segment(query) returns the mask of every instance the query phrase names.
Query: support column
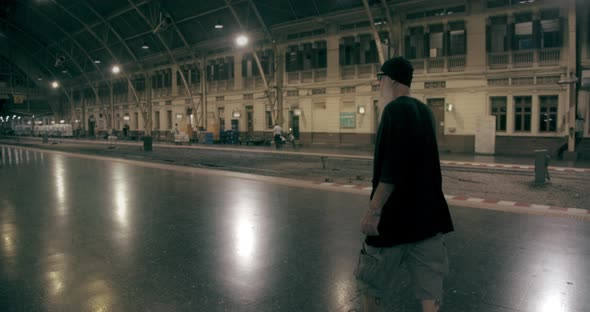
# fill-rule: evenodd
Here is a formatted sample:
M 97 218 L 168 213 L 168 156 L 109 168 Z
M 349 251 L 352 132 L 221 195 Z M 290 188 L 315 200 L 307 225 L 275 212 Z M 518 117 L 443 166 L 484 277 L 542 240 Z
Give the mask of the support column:
M 576 48 L 577 50 L 576 41 L 576 0 L 568 0 L 568 60 L 566 78 L 568 81 L 568 119 L 568 124 L 567 128 L 568 136 L 568 153 L 575 153 L 575 134 L 576 110 L 576 82 L 574 81 L 575 73 L 577 72 L 576 67 Z M 575 154 L 568 158 L 578 158 Z
M 111 76 L 110 84 L 109 88 L 110 88 L 110 130 L 115 128 L 114 111 L 114 91 L 113 80 Z
M 531 95 L 532 97 L 531 118 L 531 134 L 536 135 L 540 134 L 539 133 L 539 126 L 541 121 L 539 120 L 540 114 L 540 104 L 539 95 L 535 92 Z
M 152 92 L 151 77 L 148 76 L 150 75 L 146 75 L 146 95 L 147 93 L 146 100 L 146 111 L 144 115 L 144 128 L 145 136 L 151 137 L 152 135 Z M 151 151 L 151 147 L 150 145 L 150 149 Z
M 176 83 L 176 78 L 178 73 L 177 73 L 180 69 L 178 65 L 174 64 L 173 64 L 171 68 L 171 95 L 174 97 L 178 96 L 178 86 Z
M 242 90 L 243 88 L 242 66 L 243 54 L 239 51 L 234 54 L 234 90 Z
M 333 25 L 328 26 L 327 51 L 327 81 L 340 80 L 340 62 L 339 64 L 340 39 Z
M 200 78 L 201 96 L 201 101 L 200 99 L 201 107 L 201 116 L 199 124 L 203 128 L 207 129 L 207 118 L 206 114 L 207 106 L 207 86 L 206 63 L 206 58 L 202 56 L 201 60 L 200 67 L 201 80 Z
M 283 96 L 284 74 L 284 50 L 280 48 L 275 44 L 273 46 L 273 52 L 275 59 L 275 65 L 276 73 L 275 71 L 276 83 L 276 105 L 278 113 L 278 117 L 276 121 L 283 128 Z
M 514 125 L 515 119 L 514 108 L 515 110 L 514 103 L 514 98 L 512 94 L 510 92 L 507 97 L 507 122 L 506 133 L 509 134 L 513 134 L 514 132 Z

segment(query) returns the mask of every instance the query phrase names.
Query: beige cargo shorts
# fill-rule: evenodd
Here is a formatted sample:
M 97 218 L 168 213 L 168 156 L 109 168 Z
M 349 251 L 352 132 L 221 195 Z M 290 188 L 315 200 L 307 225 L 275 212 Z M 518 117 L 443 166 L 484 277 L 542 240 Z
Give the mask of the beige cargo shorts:
M 392 292 L 399 281 L 400 272 L 403 267 L 407 268 L 412 278 L 413 292 L 418 300 L 442 300 L 443 294 L 443 281 L 449 270 L 447 252 L 443 233 L 435 236 L 422 241 L 385 248 L 372 247 L 364 243 L 360 253 L 357 266 L 354 273 L 361 291 L 365 294 L 379 298 L 383 298 Z

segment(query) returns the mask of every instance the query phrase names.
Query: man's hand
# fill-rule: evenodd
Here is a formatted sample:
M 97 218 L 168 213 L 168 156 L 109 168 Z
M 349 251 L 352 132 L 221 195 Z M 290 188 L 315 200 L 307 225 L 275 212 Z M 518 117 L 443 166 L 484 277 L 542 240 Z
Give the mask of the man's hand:
M 361 220 L 361 232 L 367 235 L 371 236 L 375 236 L 379 235 L 378 230 L 378 226 L 380 219 L 381 212 L 371 209 L 367 209 L 366 213 L 365 214 Z

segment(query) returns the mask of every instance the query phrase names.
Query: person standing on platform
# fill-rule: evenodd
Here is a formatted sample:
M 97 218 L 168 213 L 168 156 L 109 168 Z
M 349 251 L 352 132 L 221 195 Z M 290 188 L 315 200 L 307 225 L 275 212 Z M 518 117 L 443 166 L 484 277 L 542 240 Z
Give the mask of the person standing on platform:
M 354 273 L 363 294 L 365 312 L 380 311 L 388 306 L 388 295 L 394 290 L 402 267 L 407 267 L 412 277 L 413 293 L 421 302 L 423 312 L 434 312 L 440 310 L 443 294 L 443 280 L 448 271 L 448 260 L 443 234 L 453 231 L 451 216 L 442 189 L 442 180 L 433 113 L 424 103 L 410 96 L 410 87 L 413 76 L 413 65 L 403 57 L 395 57 L 384 63 L 378 76 L 380 80 L 380 103 L 382 110 L 375 148 L 373 168 L 373 187 L 369 206 L 361 220 L 361 230 L 366 236 L 359 255 L 357 266 Z
M 282 128 L 276 123 L 273 129 L 274 139 L 276 149 L 279 149 L 281 144 L 282 144 L 281 135 L 282 137 Z

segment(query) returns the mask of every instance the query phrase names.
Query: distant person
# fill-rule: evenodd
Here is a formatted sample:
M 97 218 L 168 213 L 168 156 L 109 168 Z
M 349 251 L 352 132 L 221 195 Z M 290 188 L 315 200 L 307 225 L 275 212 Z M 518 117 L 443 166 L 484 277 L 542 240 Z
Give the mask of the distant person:
M 578 117 L 575 122 L 574 135 L 574 149 L 576 148 L 583 139 L 584 125 L 584 119 Z M 569 137 L 567 134 L 565 137 L 565 142 L 558 150 L 558 159 L 563 159 L 563 153 L 567 150 L 568 150 L 569 141 Z
M 282 128 L 276 123 L 273 129 L 274 140 L 276 149 L 279 149 L 282 142 L 281 135 L 282 137 Z
M 410 87 L 413 76 L 413 68 L 410 62 L 402 57 L 396 57 L 384 62 L 379 73 L 381 98 L 384 106 L 376 140 L 373 169 L 373 188 L 369 206 L 361 221 L 361 230 L 366 236 L 359 257 L 355 275 L 363 294 L 365 312 L 380 311 L 389 301 L 388 295 L 396 284 L 402 265 L 408 268 L 412 278 L 413 293 L 420 301 L 424 312 L 438 312 L 442 302 L 444 277 L 448 272 L 448 261 L 443 234 L 453 231 L 451 216 L 442 191 L 442 179 L 432 110 L 422 102 L 410 96 Z
M 129 125 L 127 124 L 126 123 L 123 127 L 123 133 L 124 137 L 127 137 L 129 132 Z

